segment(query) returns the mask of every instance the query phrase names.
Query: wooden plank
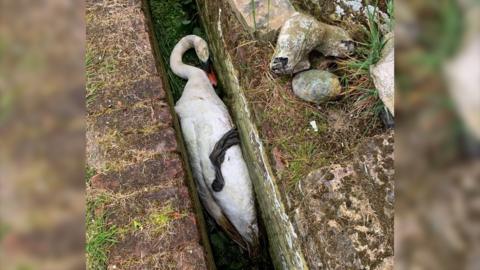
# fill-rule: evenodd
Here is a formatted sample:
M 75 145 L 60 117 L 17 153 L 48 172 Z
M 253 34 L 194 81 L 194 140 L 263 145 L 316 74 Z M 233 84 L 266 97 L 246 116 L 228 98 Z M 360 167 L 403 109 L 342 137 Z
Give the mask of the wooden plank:
M 226 0 L 213 1 L 203 0 L 197 0 L 203 25 L 209 39 L 209 46 L 215 60 L 214 65 L 220 82 L 230 101 L 232 116 L 238 128 L 241 137 L 243 154 L 247 162 L 258 202 L 260 213 L 266 227 L 269 243 L 269 249 L 275 269 L 308 269 L 300 245 L 296 232 L 285 211 L 272 169 L 260 138 L 242 88 L 239 83 L 238 74 L 227 51 L 223 37 L 223 32 L 229 29 L 222 29 L 221 15 L 229 6 Z

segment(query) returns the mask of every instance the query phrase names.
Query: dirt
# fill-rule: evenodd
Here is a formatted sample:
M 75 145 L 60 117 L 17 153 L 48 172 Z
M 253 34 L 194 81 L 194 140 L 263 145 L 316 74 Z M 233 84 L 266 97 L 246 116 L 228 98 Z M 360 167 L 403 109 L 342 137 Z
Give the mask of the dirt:
M 97 172 L 88 182 L 87 201 L 92 202 L 101 198 L 108 198 L 95 209 L 88 209 L 94 213 L 106 212 L 106 225 L 118 229 L 116 242 L 107 252 L 108 256 L 107 269 L 207 269 L 205 252 L 202 246 L 196 218 L 186 181 L 185 169 L 178 148 L 173 120 L 161 79 L 158 75 L 142 8 L 142 1 L 93 1 L 87 1 L 87 83 L 88 87 L 87 100 L 87 166 Z

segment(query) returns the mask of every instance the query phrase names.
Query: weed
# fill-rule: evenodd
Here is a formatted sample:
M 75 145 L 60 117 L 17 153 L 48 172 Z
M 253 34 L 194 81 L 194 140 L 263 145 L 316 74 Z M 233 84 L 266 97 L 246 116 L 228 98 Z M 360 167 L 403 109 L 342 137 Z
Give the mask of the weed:
M 88 269 L 105 269 L 108 258 L 108 250 L 117 242 L 118 232 L 118 228 L 114 225 L 107 224 L 107 214 L 104 209 L 105 205 L 112 199 L 106 194 L 101 194 L 98 196 L 87 200 L 86 227 L 86 256 Z
M 96 170 L 95 169 L 88 166 L 86 166 L 85 171 L 85 181 L 88 185 L 90 183 L 90 179 L 96 174 Z
M 131 224 L 134 231 L 143 230 L 144 228 L 143 224 L 141 223 L 142 222 L 136 219 L 134 219 Z
M 256 7 L 255 0 L 251 0 L 251 7 L 253 20 L 254 26 L 254 31 L 256 31 L 256 26 L 257 28 L 256 21 Z
M 149 215 L 149 223 L 152 227 L 152 230 L 157 233 L 163 233 L 168 227 L 171 223 L 172 221 L 185 217 L 185 214 L 177 212 L 173 209 L 171 204 L 169 203 L 158 211 L 154 212 Z
M 379 97 L 378 92 L 375 88 L 372 80 L 370 77 L 370 67 L 375 64 L 380 60 L 382 50 L 386 42 L 380 30 L 377 11 L 377 6 L 373 9 L 367 9 L 368 21 L 368 27 L 365 32 L 365 40 L 358 42 L 356 53 L 356 57 L 339 62 L 339 70 L 342 74 L 341 80 L 346 88 L 345 95 L 353 98 L 354 102 L 352 109 L 352 113 L 357 116 L 363 115 L 367 119 L 372 119 L 372 114 L 375 119 L 369 121 L 370 123 L 366 129 L 369 130 L 371 126 L 376 124 L 376 118 L 384 106 Z M 393 1 L 387 1 L 387 13 L 393 12 Z M 393 17 L 391 21 L 393 23 Z
M 394 10 L 394 1 L 392 0 L 387 0 L 386 5 L 387 3 L 387 12 L 389 19 L 389 30 L 392 31 L 394 30 L 395 21 Z
M 87 46 L 85 57 L 85 64 L 86 86 L 86 102 L 87 106 L 91 104 L 94 100 L 98 91 L 103 87 L 104 87 L 105 83 L 103 76 L 107 74 L 111 74 L 115 72 L 116 66 L 116 61 L 113 57 L 105 58 L 101 55 L 99 55 L 92 49 Z
M 92 51 L 87 48 L 85 57 L 86 81 L 86 100 L 87 104 L 91 103 L 98 89 L 100 88 L 101 84 L 100 82 L 95 82 L 94 84 L 95 70 L 94 66 L 95 64 L 95 56 Z
M 294 186 L 302 179 L 304 178 L 309 171 L 309 168 L 322 166 L 324 162 L 324 159 L 318 155 L 321 151 L 320 146 L 316 141 L 305 138 L 305 141 L 302 142 L 295 145 L 291 145 L 286 149 L 291 148 L 287 151 L 290 155 L 290 161 L 288 165 L 289 173 L 289 180 L 287 184 L 287 190 L 291 191 Z

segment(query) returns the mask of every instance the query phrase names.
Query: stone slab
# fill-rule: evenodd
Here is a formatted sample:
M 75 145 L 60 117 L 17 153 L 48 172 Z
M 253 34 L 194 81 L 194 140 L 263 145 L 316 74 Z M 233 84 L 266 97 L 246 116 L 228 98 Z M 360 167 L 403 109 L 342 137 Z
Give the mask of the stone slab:
M 257 0 L 253 1 L 249 0 L 227 0 L 240 21 L 246 30 L 251 33 L 258 33 L 259 37 L 270 38 L 270 33 L 278 31 L 284 23 L 295 11 L 295 10 L 289 0 Z
M 142 0 L 98 1 L 88 0 L 86 4 L 87 38 L 87 58 L 94 62 L 87 66 L 87 89 L 92 93 L 87 104 L 87 166 L 96 171 L 87 189 L 87 200 L 94 200 L 100 196 L 110 198 L 99 211 L 105 211 L 108 224 L 116 226 L 119 232 L 117 243 L 105 251 L 108 255 L 107 269 L 207 269 L 206 248 L 202 244 L 194 207 L 187 185 L 187 175 L 177 141 L 174 118 L 168 105 L 168 97 L 163 87 L 163 80 L 157 71 L 154 54 L 149 37 L 148 22 L 142 9 Z

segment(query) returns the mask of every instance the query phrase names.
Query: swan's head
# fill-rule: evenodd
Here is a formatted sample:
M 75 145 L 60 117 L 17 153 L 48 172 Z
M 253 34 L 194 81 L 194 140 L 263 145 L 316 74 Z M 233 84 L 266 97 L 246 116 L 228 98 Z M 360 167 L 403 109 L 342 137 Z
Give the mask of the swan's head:
M 197 56 L 202 63 L 207 63 L 209 59 L 209 52 L 207 43 L 202 39 L 197 42 L 196 43 L 194 47 L 195 47 L 195 49 Z
M 207 43 L 202 39 L 203 40 L 198 40 L 200 41 L 195 44 L 195 49 L 197 56 L 201 62 L 202 69 L 204 70 L 212 85 L 216 88 L 217 84 L 216 76 L 213 69 L 210 59 L 209 55 L 209 51 Z

